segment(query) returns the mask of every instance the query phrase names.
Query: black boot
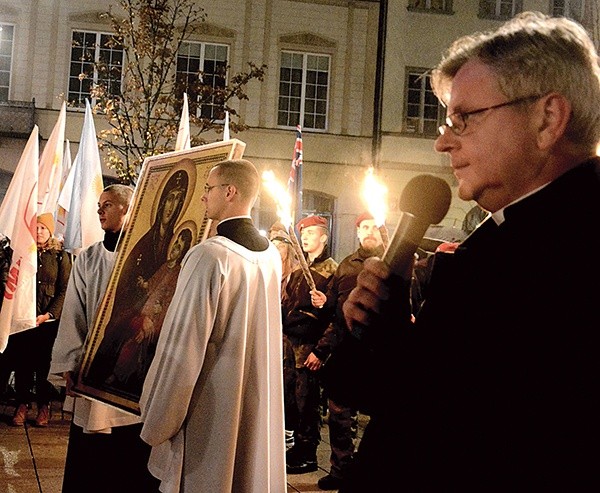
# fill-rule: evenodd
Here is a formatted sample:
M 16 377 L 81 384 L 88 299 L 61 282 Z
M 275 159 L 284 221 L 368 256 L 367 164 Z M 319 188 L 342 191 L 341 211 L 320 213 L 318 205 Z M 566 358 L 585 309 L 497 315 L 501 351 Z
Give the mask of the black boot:
M 331 475 L 331 473 L 319 479 L 317 485 L 322 490 L 339 490 L 342 485 L 342 479 Z
M 302 474 L 315 471 L 318 469 L 316 453 L 316 446 L 305 442 L 297 442 L 286 454 L 286 469 L 288 474 Z

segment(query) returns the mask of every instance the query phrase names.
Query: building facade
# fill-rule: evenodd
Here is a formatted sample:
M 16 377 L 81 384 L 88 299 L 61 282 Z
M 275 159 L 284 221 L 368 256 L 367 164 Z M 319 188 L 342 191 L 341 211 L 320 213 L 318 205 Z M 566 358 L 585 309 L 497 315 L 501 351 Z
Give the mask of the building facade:
M 249 98 L 236 108 L 249 130 L 231 136 L 246 142 L 245 156 L 263 170 L 273 170 L 278 179 L 287 182 L 296 134 L 296 123 L 302 124 L 304 156 L 303 172 L 304 212 L 328 215 L 332 226 L 332 254 L 338 261 L 357 247 L 353 218 L 366 208 L 360 193 L 368 167 L 377 164 L 376 173 L 389 189 L 388 229 L 393 230 L 400 215 L 398 200 L 403 187 L 414 176 L 425 172 L 441 176 L 450 184 L 455 197 L 443 225 L 460 228 L 466 214 L 474 204 L 459 200 L 447 157 L 434 152 L 432 145 L 446 113 L 430 89 L 428 71 L 437 63 L 445 47 L 462 34 L 489 29 L 522 10 L 538 10 L 558 15 L 583 16 L 584 0 L 381 0 L 240 0 L 233 2 L 198 0 L 208 16 L 199 34 L 186 45 L 183 55 L 191 64 L 226 63 L 233 73 L 245 70 L 249 61 L 268 66 L 264 82 L 252 81 L 247 88 Z M 111 28 L 103 14 L 116 0 L 0 0 L 0 181 L 6 188 L 34 124 L 39 126 L 42 148 L 55 123 L 63 100 L 80 102 L 88 89 L 78 77 L 80 57 L 74 50 L 75 43 L 88 39 L 98 47 Z M 72 155 L 76 155 L 83 118 L 83 109 L 68 105 L 66 137 L 70 142 Z M 267 229 L 276 218 L 272 202 L 262 195 L 254 210 L 260 228 Z M 386 13 L 385 63 L 377 63 L 382 4 Z M 373 163 L 374 115 L 378 115 L 379 138 L 377 163 Z M 381 95 L 380 112 L 374 100 L 378 91 Z M 103 128 L 102 116 L 96 116 L 96 128 Z M 107 179 L 115 176 L 112 170 L 103 168 Z

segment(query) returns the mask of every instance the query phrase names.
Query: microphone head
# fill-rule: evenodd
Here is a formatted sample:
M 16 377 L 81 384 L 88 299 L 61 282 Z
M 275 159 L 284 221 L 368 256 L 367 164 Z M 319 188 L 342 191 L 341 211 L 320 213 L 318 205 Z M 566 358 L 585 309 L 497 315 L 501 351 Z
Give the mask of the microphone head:
M 426 174 L 422 174 L 413 178 L 408 182 L 403 191 L 400 198 L 400 210 L 412 214 L 419 220 L 428 224 L 436 224 L 440 223 L 447 213 L 449 209 L 452 197 L 450 188 L 447 182 L 441 178 Z

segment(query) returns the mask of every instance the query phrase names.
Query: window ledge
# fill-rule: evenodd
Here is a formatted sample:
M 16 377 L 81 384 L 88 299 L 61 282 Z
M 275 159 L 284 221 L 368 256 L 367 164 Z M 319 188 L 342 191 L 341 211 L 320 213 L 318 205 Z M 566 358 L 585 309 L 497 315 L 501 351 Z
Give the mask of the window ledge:
M 0 102 L 0 135 L 8 137 L 28 137 L 32 132 L 35 122 L 35 100 L 30 102 L 26 101 L 4 101 Z
M 452 10 L 433 9 L 429 8 L 421 8 L 408 6 L 407 9 L 410 12 L 421 14 L 425 14 L 448 15 L 454 15 L 455 12 Z

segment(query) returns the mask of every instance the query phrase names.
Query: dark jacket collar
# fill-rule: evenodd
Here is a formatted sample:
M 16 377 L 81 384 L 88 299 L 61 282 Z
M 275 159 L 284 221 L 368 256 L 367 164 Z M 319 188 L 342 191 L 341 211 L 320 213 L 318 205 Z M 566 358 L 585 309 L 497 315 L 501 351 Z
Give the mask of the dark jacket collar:
M 356 250 L 352 256 L 352 260 L 361 260 L 363 261 L 371 257 L 376 256 L 382 258 L 384 251 L 383 245 L 380 245 L 374 250 L 368 252 L 361 246 Z
M 119 238 L 121 231 L 113 232 L 109 231 L 105 231 L 104 234 L 103 244 L 105 248 L 109 251 L 114 252 Z
M 555 180 L 531 195 L 507 207 L 504 212 L 505 221 L 498 227 L 491 216 L 482 222 L 458 247 L 457 252 L 477 245 L 483 249 L 488 248 L 482 243 L 493 244 L 497 239 L 497 232 L 508 229 L 523 228 L 530 230 L 547 221 L 556 221 L 560 223 L 564 218 L 573 217 L 588 207 L 593 207 L 593 203 L 588 202 L 597 200 L 597 191 L 600 180 L 600 158 L 594 157 L 584 162 L 563 174 Z M 572 200 L 567 199 L 572 196 Z
M 324 261 L 330 257 L 329 252 L 329 247 L 327 244 L 319 256 L 315 258 L 312 264 L 308 258 L 308 253 L 304 252 L 303 252 L 305 257 L 309 263 L 309 265 L 318 264 Z
M 514 204 L 506 208 L 504 212 L 506 221 L 512 221 L 520 218 L 523 220 L 530 220 L 535 217 L 552 217 L 552 208 L 556 208 L 563 209 L 570 206 L 564 199 L 565 190 L 576 190 L 586 183 L 589 185 L 591 181 L 596 180 L 598 183 L 600 168 L 600 158 L 594 157 L 571 169 L 537 192 Z

